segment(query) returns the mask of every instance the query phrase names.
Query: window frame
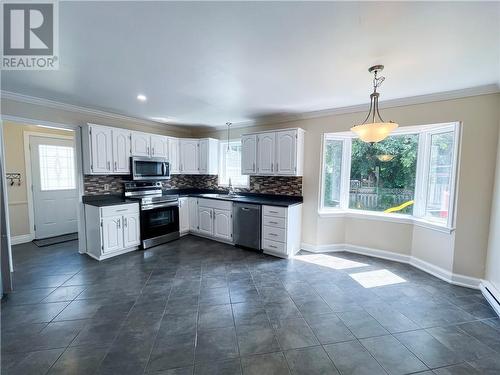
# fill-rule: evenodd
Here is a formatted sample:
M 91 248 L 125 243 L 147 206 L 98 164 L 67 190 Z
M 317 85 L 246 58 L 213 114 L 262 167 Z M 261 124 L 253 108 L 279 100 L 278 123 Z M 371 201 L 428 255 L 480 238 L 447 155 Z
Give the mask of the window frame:
M 349 189 L 351 166 L 352 139 L 358 138 L 353 132 L 324 133 L 322 139 L 320 181 L 318 208 L 319 217 L 354 217 L 401 223 L 412 223 L 416 225 L 449 233 L 454 230 L 456 214 L 456 193 L 458 182 L 459 155 L 461 140 L 461 122 L 446 123 L 427 125 L 407 126 L 397 129 L 390 135 L 418 134 L 417 165 L 415 179 L 415 191 L 414 195 L 415 203 L 413 214 L 402 214 L 386 213 L 375 211 L 349 209 Z M 427 193 L 429 178 L 431 143 L 433 135 L 445 133 L 454 131 L 453 162 L 450 180 L 450 190 L 447 223 L 424 216 L 427 202 Z M 341 168 L 340 207 L 324 207 L 325 175 L 324 171 L 325 163 L 325 146 L 327 140 L 337 140 L 343 142 L 342 164 Z
M 224 171 L 224 176 L 226 173 L 226 166 L 223 162 L 224 158 L 222 152 L 223 147 L 227 147 L 227 144 L 238 144 L 241 146 L 241 138 L 235 138 L 228 140 L 220 140 L 218 148 L 219 155 L 219 159 L 218 163 L 219 171 L 217 178 L 217 182 L 218 186 L 224 187 L 228 187 L 230 185 L 227 183 L 222 183 L 221 178 L 222 174 L 221 171 Z M 250 179 L 248 175 L 242 175 L 242 176 L 246 177 L 247 183 L 243 185 L 241 184 L 236 184 L 232 183 L 232 187 L 237 188 L 243 188 L 248 189 L 250 186 Z M 241 171 L 241 164 L 240 166 L 240 173 Z

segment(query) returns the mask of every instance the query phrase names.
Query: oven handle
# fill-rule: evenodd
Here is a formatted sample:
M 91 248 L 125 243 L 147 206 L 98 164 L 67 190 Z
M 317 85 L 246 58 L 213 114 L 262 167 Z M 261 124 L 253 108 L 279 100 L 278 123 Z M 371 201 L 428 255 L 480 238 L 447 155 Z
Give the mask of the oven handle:
M 148 204 L 141 206 L 141 209 L 142 211 L 149 210 L 157 208 L 166 207 L 178 207 L 179 205 L 178 201 L 174 202 L 170 202 L 157 204 Z

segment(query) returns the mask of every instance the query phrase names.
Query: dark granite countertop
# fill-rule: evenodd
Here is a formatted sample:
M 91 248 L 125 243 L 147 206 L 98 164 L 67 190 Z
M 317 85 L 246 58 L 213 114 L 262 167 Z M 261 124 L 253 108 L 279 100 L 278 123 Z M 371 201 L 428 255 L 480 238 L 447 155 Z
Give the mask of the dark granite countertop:
M 103 195 L 84 195 L 82 198 L 82 203 L 98 207 L 117 205 L 131 203 L 138 203 L 138 201 L 133 199 L 126 198 L 122 195 L 118 194 L 107 194 Z
M 250 193 L 236 193 L 236 196 L 231 197 L 227 196 L 227 191 L 187 188 L 189 189 L 176 189 L 164 190 L 164 194 L 177 194 L 181 197 L 196 197 L 200 198 L 221 200 L 244 203 L 249 203 L 276 206 L 281 206 L 285 207 L 303 203 L 303 196 L 294 196 L 270 194 Z
M 303 196 L 293 196 L 269 194 L 249 193 L 238 193 L 232 197 L 227 196 L 227 191 L 208 189 L 185 188 L 187 189 L 175 189 L 163 190 L 163 194 L 176 195 L 180 197 L 195 197 L 207 199 L 212 199 L 236 202 L 286 207 L 303 203 Z M 129 203 L 137 203 L 137 200 L 126 198 L 122 195 L 118 194 L 107 194 L 103 195 L 85 195 L 81 198 L 84 204 L 100 207 L 124 204 Z

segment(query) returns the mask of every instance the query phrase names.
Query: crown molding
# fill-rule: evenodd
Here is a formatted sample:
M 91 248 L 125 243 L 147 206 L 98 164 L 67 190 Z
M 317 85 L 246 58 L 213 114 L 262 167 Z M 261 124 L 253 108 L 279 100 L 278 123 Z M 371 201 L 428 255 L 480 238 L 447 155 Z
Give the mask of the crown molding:
M 182 131 L 193 131 L 200 130 L 205 131 L 222 130 L 226 129 L 226 125 L 216 126 L 196 126 L 177 123 L 173 124 L 156 122 L 151 120 L 80 106 L 65 103 L 47 99 L 20 94 L 13 92 L 1 90 L 1 98 L 29 104 L 37 105 L 71 112 L 97 116 L 124 121 L 129 121 L 150 126 L 164 129 L 168 127 Z M 388 100 L 379 102 L 380 108 L 390 108 L 434 102 L 491 94 L 500 93 L 500 83 L 443 92 Z M 283 115 L 270 116 L 265 119 L 245 121 L 232 123 L 231 128 L 237 128 L 252 127 L 325 117 L 366 111 L 368 108 L 368 104 L 359 104 L 350 106 L 334 108 Z
M 379 107 L 383 109 L 412 105 L 443 101 L 483 95 L 500 93 L 500 83 L 468 88 L 457 90 L 422 95 L 388 100 L 379 102 Z M 242 122 L 232 123 L 231 128 L 239 128 L 250 127 L 282 123 L 323 117 L 368 111 L 369 104 L 359 104 L 350 106 L 311 111 L 282 116 L 278 115 L 274 117 L 272 116 L 265 120 L 246 121 Z M 215 127 L 215 130 L 223 130 L 227 127 L 224 125 Z
M 102 117 L 115 120 L 134 122 L 135 123 L 163 129 L 165 130 L 168 127 L 181 130 L 182 131 L 189 131 L 190 128 L 176 124 L 161 123 L 132 116 L 115 113 L 97 109 L 69 104 L 48 99 L 41 98 L 17 93 L 9 91 L 1 90 L 1 100 L 5 99 L 23 103 L 35 105 L 82 114 Z

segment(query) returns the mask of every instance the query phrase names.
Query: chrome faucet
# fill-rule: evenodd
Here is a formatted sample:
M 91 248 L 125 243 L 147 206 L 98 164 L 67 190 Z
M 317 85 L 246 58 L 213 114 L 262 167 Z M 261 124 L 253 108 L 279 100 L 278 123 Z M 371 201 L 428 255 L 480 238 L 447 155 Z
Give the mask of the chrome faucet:
M 236 194 L 232 185 L 231 178 L 229 178 L 228 189 L 228 195 L 230 196 L 234 196 Z

